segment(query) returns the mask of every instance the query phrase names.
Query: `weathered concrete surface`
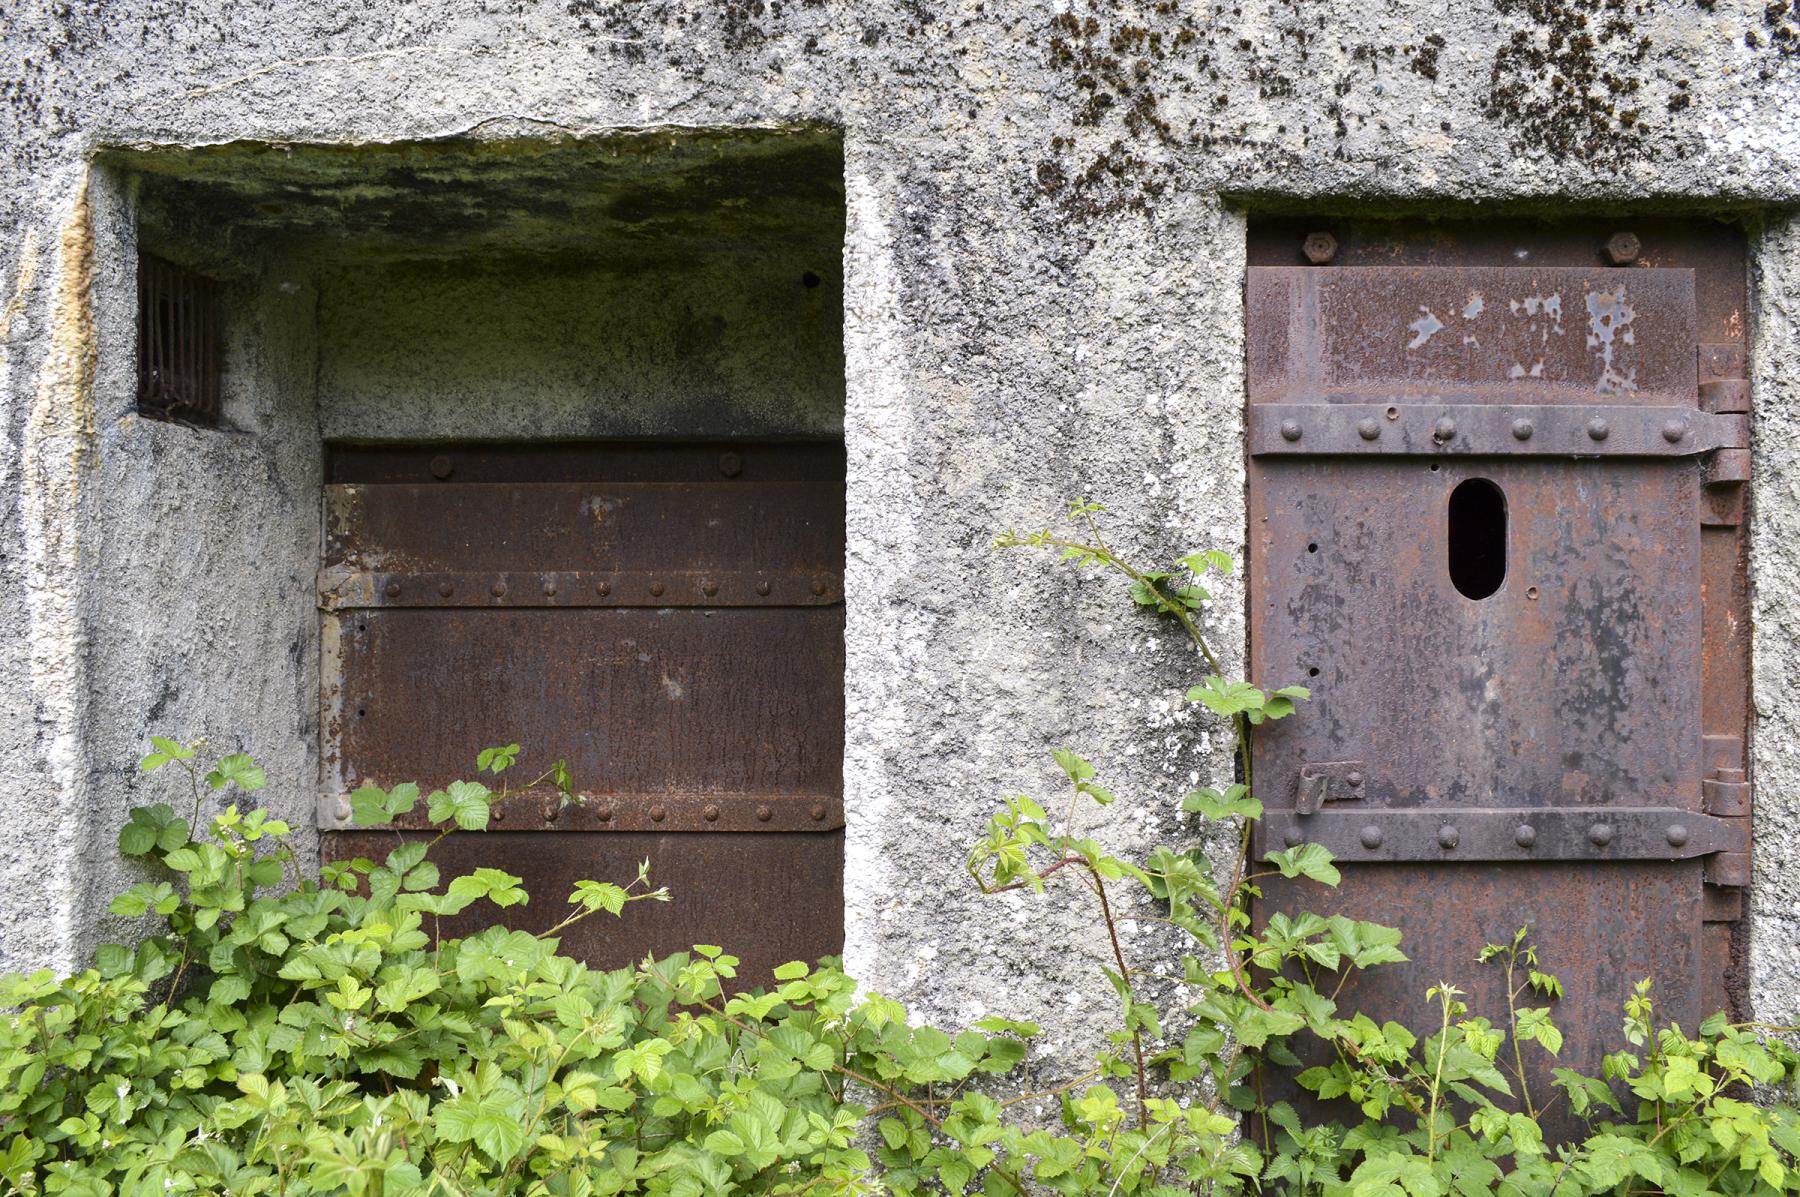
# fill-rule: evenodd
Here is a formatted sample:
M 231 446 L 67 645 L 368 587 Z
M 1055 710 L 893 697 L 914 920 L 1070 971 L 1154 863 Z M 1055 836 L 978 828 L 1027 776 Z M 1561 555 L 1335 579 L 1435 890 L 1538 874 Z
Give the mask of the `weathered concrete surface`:
M 849 659 L 850 964 L 871 984 L 948 1018 L 987 1008 L 1064 1009 L 1052 1037 L 1085 1034 L 1106 1002 L 1091 925 L 1028 898 L 976 901 L 960 878 L 963 846 L 1002 790 L 1051 788 L 1047 748 L 1064 742 L 1088 752 L 1129 801 L 1108 817 L 1130 839 L 1177 834 L 1168 806 L 1194 773 L 1219 775 L 1220 755 L 1174 703 L 1192 665 L 1173 639 L 1128 611 L 1115 591 L 985 547 L 996 529 L 1045 523 L 1077 493 L 1109 503 L 1122 537 L 1151 553 L 1242 544 L 1240 306 L 1244 211 L 1280 206 L 1441 213 L 1774 209 L 1800 201 L 1796 20 L 1784 3 L 1551 0 L 1019 4 L 914 0 L 395 5 L 190 3 L 18 1 L 0 38 L 1 227 L 0 401 L 10 448 L 0 461 L 0 626 L 11 649 L 0 655 L 0 744 L 16 814 L 0 830 L 0 942 L 6 966 L 73 962 L 87 941 L 113 826 L 133 793 L 127 747 L 152 728 L 244 742 L 286 770 L 305 756 L 307 666 L 282 662 L 305 601 L 306 462 L 280 441 L 289 423 L 378 436 L 413 427 L 425 411 L 390 348 L 356 341 L 346 324 L 380 277 L 346 279 L 314 262 L 289 280 L 276 265 L 296 245 L 352 244 L 353 230 L 275 212 L 232 233 L 226 249 L 287 339 L 245 378 L 241 401 L 270 414 L 232 451 L 130 417 L 116 260 L 95 281 L 98 329 L 83 333 L 80 200 L 88 155 L 110 146 L 415 142 L 588 147 L 620 129 L 822 125 L 843 129 L 843 419 L 851 463 Z M 1790 231 L 1765 238 L 1758 548 L 1761 851 L 1756 1000 L 1773 1008 L 1800 979 L 1782 912 L 1792 907 L 1793 752 L 1792 636 L 1800 604 L 1783 541 L 1800 509 L 1787 450 L 1765 434 L 1790 424 L 1792 352 L 1765 339 L 1789 324 L 1800 242 Z M 593 379 L 568 369 L 539 372 L 541 345 L 520 383 L 550 428 L 601 431 L 566 399 Z M 318 328 L 336 330 L 314 376 L 282 364 L 304 339 L 272 311 L 283 281 L 319 298 Z M 1213 618 L 1223 649 L 1238 656 L 1240 595 L 1226 593 Z M 471 225 L 523 227 L 526 205 L 498 198 Z M 429 172 L 365 209 L 379 214 L 443 184 Z M 465 360 L 451 379 L 464 403 L 496 382 Z M 743 419 L 775 420 L 768 403 L 744 391 Z M 87 344 L 100 346 L 90 401 L 81 384 Z M 186 154 L 169 171 L 190 181 L 208 170 Z M 390 254 L 392 280 L 429 272 Z M 225 162 L 226 180 L 272 172 Z M 585 224 L 539 213 L 544 230 Z

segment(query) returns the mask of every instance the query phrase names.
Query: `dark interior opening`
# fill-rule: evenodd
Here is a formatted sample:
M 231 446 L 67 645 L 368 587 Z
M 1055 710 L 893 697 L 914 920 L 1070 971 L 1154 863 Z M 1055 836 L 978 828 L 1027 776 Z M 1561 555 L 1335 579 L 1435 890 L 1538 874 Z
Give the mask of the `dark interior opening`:
M 1448 566 L 1451 579 L 1459 593 L 1473 600 L 1486 599 L 1500 588 L 1505 578 L 1507 529 L 1505 496 L 1497 485 L 1487 479 L 1473 478 L 1460 483 L 1452 492 L 1449 502 Z

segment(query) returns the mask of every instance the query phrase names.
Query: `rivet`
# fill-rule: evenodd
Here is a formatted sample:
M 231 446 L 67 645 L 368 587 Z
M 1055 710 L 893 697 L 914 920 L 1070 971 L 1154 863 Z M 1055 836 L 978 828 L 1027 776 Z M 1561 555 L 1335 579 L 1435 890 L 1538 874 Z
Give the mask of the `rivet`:
M 1364 782 L 1363 774 L 1359 771 L 1352 771 L 1347 774 L 1345 779 L 1348 785 L 1353 788 L 1361 787 Z
M 1283 837 L 1284 842 L 1287 846 L 1292 847 L 1299 845 L 1304 839 L 1302 831 L 1298 828 L 1290 826 L 1284 830 Z
M 1298 422 L 1290 419 L 1282 422 L 1280 426 L 1280 432 L 1283 438 L 1290 442 L 1298 441 L 1302 435 L 1302 429 Z
M 1381 429 L 1378 421 L 1371 417 L 1365 417 L 1358 422 L 1357 429 L 1359 436 L 1366 441 L 1375 441 L 1380 435 Z
M 547 580 L 543 585 L 543 592 L 546 597 L 552 597 L 556 595 L 557 591 L 557 587 L 555 583 Z
M 610 594 L 611 587 L 609 582 L 603 580 L 595 583 L 595 593 L 599 596 L 603 597 Z
M 1302 251 L 1308 261 L 1315 265 L 1323 265 L 1333 261 L 1338 251 L 1338 242 L 1333 234 L 1323 231 L 1315 231 L 1307 235 L 1303 242 Z
M 1514 840 L 1517 845 L 1524 848 L 1528 848 L 1535 844 L 1537 834 L 1534 828 L 1528 824 L 1520 824 L 1515 831 Z
M 1600 848 L 1610 844 L 1614 836 L 1614 831 L 1610 824 L 1602 822 L 1593 824 L 1589 829 L 1588 834 L 1589 841 Z
M 502 582 L 495 582 L 491 588 L 491 594 L 495 597 L 501 597 L 505 595 L 507 590 L 506 585 Z
M 505 821 L 505 811 L 503 807 L 496 806 L 491 809 L 491 820 L 496 823 Z
M 815 579 L 811 584 L 811 592 L 816 596 L 822 596 L 826 593 L 827 587 L 825 581 L 821 579 Z
M 1512 421 L 1512 434 L 1517 440 L 1526 441 L 1532 438 L 1534 431 L 1534 426 L 1531 420 L 1524 418 L 1519 418 Z
M 1456 433 L 1456 425 L 1453 419 L 1446 416 L 1438 419 L 1433 426 L 1433 439 L 1441 444 L 1452 439 Z
M 544 815 L 544 819 L 549 822 L 555 822 L 560 819 L 561 811 L 561 807 L 560 802 L 554 801 L 546 804 Z
M 1665 831 L 1665 838 L 1671 846 L 1680 847 L 1686 844 L 1689 838 L 1689 830 L 1684 824 L 1671 824 Z
M 609 806 L 600 806 L 595 813 L 597 819 L 602 822 L 609 822 L 613 819 L 614 815 L 613 809 Z
M 649 814 L 652 821 L 660 823 L 665 820 L 667 812 L 665 807 L 661 805 L 655 805 L 650 808 Z
M 1605 418 L 1596 416 L 1587 423 L 1587 433 L 1591 439 L 1597 442 L 1605 440 L 1609 436 L 1610 428 Z
M 1382 844 L 1383 836 L 1381 828 L 1375 825 L 1367 825 L 1362 828 L 1359 834 L 1359 840 L 1364 848 L 1372 850 L 1378 848 Z
M 719 587 L 717 583 L 709 580 L 703 583 L 702 588 L 704 594 L 708 596 L 713 596 L 718 593 Z
M 710 822 L 716 821 L 719 817 L 720 813 L 720 808 L 715 804 L 709 804 L 703 808 L 703 817 Z
M 664 584 L 660 581 L 652 581 L 649 585 L 649 591 L 654 596 L 661 596 L 665 589 Z
M 1687 429 L 1684 422 L 1671 419 L 1662 426 L 1662 434 L 1665 440 L 1672 444 L 1680 442 L 1686 435 Z
M 759 805 L 755 811 L 756 817 L 758 821 L 767 822 L 772 818 L 772 809 L 766 805 Z
M 1456 848 L 1460 841 L 1460 836 L 1457 828 L 1450 824 L 1446 824 L 1439 828 L 1437 839 L 1441 847 L 1447 850 Z
M 385 593 L 388 597 L 397 597 L 401 591 L 401 587 L 399 581 L 388 581 L 384 589 Z
M 1628 231 L 1621 231 L 1612 235 L 1607 242 L 1605 249 L 1606 255 L 1613 265 L 1622 266 L 1631 264 L 1640 256 L 1641 244 L 1637 235 Z
M 739 454 L 732 452 L 726 452 L 719 457 L 719 470 L 725 477 L 735 477 L 742 471 L 742 460 Z
M 1539 588 L 1534 585 L 1526 588 L 1526 597 L 1530 600 L 1534 600 L 1538 599 L 1540 592 Z
M 452 583 L 446 581 L 440 583 L 437 589 L 440 596 L 447 598 L 451 596 L 454 590 Z
M 436 479 L 443 480 L 451 476 L 453 469 L 453 464 L 450 458 L 439 454 L 430 461 L 430 472 Z
M 352 815 L 352 807 L 348 800 L 341 798 L 337 800 L 334 812 L 334 816 L 337 822 L 348 822 Z
M 823 821 L 827 813 L 827 809 L 824 804 L 813 804 L 810 809 L 809 814 L 814 821 Z
M 768 581 L 764 580 L 756 583 L 756 591 L 759 596 L 766 596 L 770 594 L 771 590 L 771 586 Z

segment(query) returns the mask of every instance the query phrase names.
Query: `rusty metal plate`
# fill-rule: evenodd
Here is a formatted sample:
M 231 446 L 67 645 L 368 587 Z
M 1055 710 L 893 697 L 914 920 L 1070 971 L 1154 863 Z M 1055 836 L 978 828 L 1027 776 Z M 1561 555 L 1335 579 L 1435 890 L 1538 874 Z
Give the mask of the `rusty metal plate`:
M 649 860 L 651 884 L 670 888 L 672 901 L 631 903 L 621 920 L 602 915 L 583 921 L 563 937 L 562 950 L 597 967 L 628 967 L 650 954 L 660 957 L 703 943 L 719 944 L 740 958 L 739 986 L 769 985 L 773 967 L 791 960 L 813 961 L 842 951 L 842 832 L 768 834 L 601 832 L 504 832 L 453 834 L 430 852 L 446 879 L 484 867 L 499 867 L 521 877 L 531 898 L 527 905 L 502 909 L 483 903 L 435 927 L 445 937 L 468 935 L 496 923 L 536 933 L 551 927 L 572 912 L 566 900 L 580 879 L 626 884 L 636 877 L 640 862 Z M 366 857 L 380 862 L 403 839 L 402 832 L 331 832 L 321 838 L 327 859 Z
M 779 573 L 800 570 L 841 573 L 844 551 L 842 484 L 798 482 L 751 483 L 719 480 L 705 483 L 544 483 L 343 484 L 327 486 L 326 563 L 396 575 L 445 571 L 699 571 L 717 569 Z
M 1402 459 L 1287 459 L 1252 471 L 1251 622 L 1255 677 L 1273 684 L 1300 682 L 1315 692 L 1300 714 L 1258 733 L 1255 767 L 1260 795 L 1271 810 L 1292 806 L 1299 770 L 1309 762 L 1355 760 L 1365 765 L 1367 806 L 1448 811 L 1496 807 L 1690 806 L 1699 809 L 1700 609 L 1694 588 L 1700 562 L 1695 468 L 1690 462 Z M 1457 592 L 1448 569 L 1448 502 L 1459 484 L 1472 477 L 1493 481 L 1506 498 L 1507 560 L 1498 592 L 1476 602 Z
M 847 473 L 843 444 L 822 442 L 679 442 L 659 441 L 425 445 L 332 446 L 327 454 L 325 481 L 329 484 L 386 483 L 524 483 L 643 482 L 666 483 L 729 481 L 843 482 Z
M 1476 963 L 1483 944 L 1508 942 L 1520 926 L 1530 926 L 1545 969 L 1561 978 L 1569 996 L 1555 1005 L 1555 1018 L 1566 1034 L 1559 1058 L 1527 1050 L 1528 1075 L 1534 1099 L 1541 1103 L 1553 1094 L 1551 1067 L 1569 1067 L 1597 1076 L 1603 1054 L 1623 1046 L 1619 1031 L 1623 1004 L 1638 979 L 1654 976 L 1658 1015 L 1692 1031 L 1701 1016 L 1700 865 L 1692 861 L 1669 864 L 1598 862 L 1574 866 L 1554 863 L 1345 865 L 1341 888 L 1331 892 L 1308 881 L 1271 889 L 1257 911 L 1262 919 L 1271 911 L 1328 910 L 1405 929 L 1408 964 L 1386 965 L 1358 974 L 1339 996 L 1340 1015 L 1361 1011 L 1379 1020 L 1391 1018 L 1415 1029 L 1435 1027 L 1438 1016 L 1425 991 L 1441 979 L 1470 994 L 1471 1012 L 1503 1023 L 1507 1009 L 1500 966 Z M 1552 1132 L 1576 1129 L 1559 1100 L 1549 1126 Z
M 438 785 L 469 774 L 481 747 L 517 742 L 525 747 L 516 768 L 527 778 L 566 758 L 578 790 L 593 795 L 711 795 L 770 801 L 834 800 L 841 794 L 843 745 L 843 609 L 622 609 L 372 610 L 340 615 L 342 681 L 332 716 L 342 764 L 330 792 L 341 793 L 366 782 Z
M 1412 401 L 1382 404 L 1269 402 L 1252 405 L 1249 414 L 1248 444 L 1252 456 L 1390 456 L 1403 455 L 1639 457 L 1692 457 L 1724 448 L 1746 448 L 1750 442 L 1747 416 L 1691 411 L 1672 412 L 1669 407 L 1483 404 L 1443 404 Z
M 1255 334 L 1248 349 L 1251 401 L 1384 401 L 1427 394 L 1444 403 L 1611 403 L 1694 406 L 1697 367 L 1693 275 L 1686 270 L 1396 267 L 1252 268 L 1246 305 Z

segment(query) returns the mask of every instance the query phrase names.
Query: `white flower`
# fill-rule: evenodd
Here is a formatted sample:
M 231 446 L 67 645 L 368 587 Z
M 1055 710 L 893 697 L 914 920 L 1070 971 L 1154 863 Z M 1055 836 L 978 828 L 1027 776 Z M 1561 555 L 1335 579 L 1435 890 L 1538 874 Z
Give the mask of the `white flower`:
M 129 1087 L 128 1083 L 121 1083 L 115 1089 L 115 1094 L 120 1101 L 124 1101 L 127 1097 L 129 1093 Z

